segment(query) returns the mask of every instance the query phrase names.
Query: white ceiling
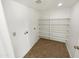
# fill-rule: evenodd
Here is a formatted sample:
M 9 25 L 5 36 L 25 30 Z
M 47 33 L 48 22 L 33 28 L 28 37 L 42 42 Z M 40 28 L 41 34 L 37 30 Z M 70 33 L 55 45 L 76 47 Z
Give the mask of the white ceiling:
M 63 3 L 62 9 L 63 8 L 69 8 L 73 6 L 78 0 L 42 0 L 42 3 L 40 4 L 35 3 L 36 0 L 14 0 L 25 5 L 26 6 L 28 6 L 34 8 L 38 10 L 44 10 L 42 11 L 50 9 L 60 8 L 56 5 L 61 2 L 62 3 Z

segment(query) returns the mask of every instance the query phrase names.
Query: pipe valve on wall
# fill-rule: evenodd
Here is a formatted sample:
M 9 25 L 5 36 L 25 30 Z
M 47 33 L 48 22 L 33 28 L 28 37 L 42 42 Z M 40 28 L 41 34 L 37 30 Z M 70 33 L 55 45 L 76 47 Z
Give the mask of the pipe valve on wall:
M 28 34 L 28 32 L 27 30 L 24 34 L 24 35 Z

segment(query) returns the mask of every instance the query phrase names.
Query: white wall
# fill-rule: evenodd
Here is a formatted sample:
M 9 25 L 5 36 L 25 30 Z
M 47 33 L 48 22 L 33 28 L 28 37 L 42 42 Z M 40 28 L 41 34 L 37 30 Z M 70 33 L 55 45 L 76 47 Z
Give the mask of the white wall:
M 3 0 L 3 3 L 4 7 L 7 20 L 7 22 L 9 29 L 10 34 L 14 48 L 15 56 L 18 57 L 23 57 L 30 49 L 35 43 L 39 38 L 38 30 L 39 32 L 38 21 L 39 17 L 38 16 L 38 12 L 36 10 L 29 8 L 29 7 L 22 4 L 18 2 L 10 0 Z M 13 32 L 16 32 L 16 36 L 13 36 Z M 25 32 L 28 32 L 28 34 L 24 35 Z M 34 26 L 36 28 L 34 31 Z
M 6 20 L 4 14 L 3 8 L 1 0 L 0 1 L 0 58 L 8 58 L 15 57 L 14 54 L 13 48 L 10 36 L 9 35 L 8 28 L 7 27 Z
M 63 38 L 63 39 L 58 37 L 58 38 L 54 36 L 60 36 L 61 37 L 64 36 L 65 37 L 67 35 L 62 33 L 66 33 L 67 31 L 66 29 L 68 28 L 65 26 L 63 27 L 64 24 L 69 24 L 69 22 L 70 20 L 68 20 L 68 18 L 71 18 L 71 8 L 60 8 L 55 10 L 44 11 L 40 13 L 42 15 L 40 17 L 41 19 L 39 20 L 40 21 L 40 24 L 45 24 L 40 26 L 40 28 L 43 30 L 40 30 L 40 36 L 45 36 L 46 37 L 46 36 L 50 36 L 50 39 L 54 39 L 58 41 L 62 41 L 62 42 L 65 42 L 65 40 L 67 40 L 67 38 Z M 57 26 L 59 24 L 60 25 L 62 24 L 62 26 L 61 27 Z M 62 32 L 57 29 L 60 29 L 60 30 L 65 30 L 65 31 L 63 31 Z M 58 31 L 58 33 L 56 33 Z M 48 29 L 48 28 L 50 28 Z M 48 31 L 50 31 L 48 32 Z M 45 29 L 44 28 L 45 28 Z M 60 33 L 59 33 L 60 32 Z M 49 37 L 48 37 L 49 38 Z M 52 38 L 53 37 L 53 38 Z M 56 38 L 56 39 L 55 38 Z
M 42 14 L 40 17 L 43 19 L 50 19 L 63 18 L 70 18 L 71 16 L 71 8 L 57 8 L 59 9 L 45 11 L 41 12 Z
M 71 57 L 75 57 L 75 51 L 74 46 L 76 46 L 76 45 L 79 40 L 79 2 L 77 2 L 77 5 L 76 3 L 72 9 L 72 14 L 71 27 L 71 34 L 69 40 L 67 42 L 67 46 L 70 53 Z M 78 44 L 79 46 L 79 43 Z M 79 57 L 79 56 L 78 55 L 78 57 Z

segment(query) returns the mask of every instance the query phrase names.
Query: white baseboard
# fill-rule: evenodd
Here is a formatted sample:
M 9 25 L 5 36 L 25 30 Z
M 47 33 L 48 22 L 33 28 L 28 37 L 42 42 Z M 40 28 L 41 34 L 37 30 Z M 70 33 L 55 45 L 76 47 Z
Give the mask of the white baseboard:
M 52 40 L 56 41 L 65 43 L 66 41 L 58 39 L 49 39 Z
M 39 37 L 42 38 L 52 40 L 61 42 L 65 43 L 66 41 L 67 40 L 62 40 L 53 38 L 41 36 Z
M 72 56 L 69 48 L 67 43 L 66 41 L 66 46 L 70 56 L 71 59 L 72 57 Z
M 24 58 L 24 57 L 32 48 L 38 41 L 40 39 L 37 39 L 35 43 L 29 48 L 27 52 L 26 51 L 22 57 L 18 57 L 20 58 Z
M 39 36 L 41 37 L 39 38 L 50 39 L 50 37 Z

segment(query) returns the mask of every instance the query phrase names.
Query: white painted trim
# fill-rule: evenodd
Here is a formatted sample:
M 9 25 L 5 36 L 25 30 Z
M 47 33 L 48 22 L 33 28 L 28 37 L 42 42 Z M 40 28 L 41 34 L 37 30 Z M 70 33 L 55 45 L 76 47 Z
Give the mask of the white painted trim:
M 24 57 L 32 48 L 39 40 L 39 39 L 28 49 L 27 53 L 26 51 L 22 57 L 18 57 L 20 58 L 24 58 Z
M 49 37 L 40 36 L 40 38 L 48 39 L 51 40 L 61 42 L 65 43 L 66 41 L 65 40 L 53 39 L 52 37 L 52 39 Z
M 67 42 L 65 43 L 70 56 L 71 59 L 72 57 L 72 56 L 69 48 Z
M 66 41 L 58 39 L 49 39 L 52 40 L 56 41 L 65 43 Z

